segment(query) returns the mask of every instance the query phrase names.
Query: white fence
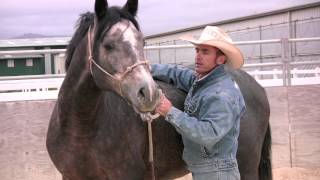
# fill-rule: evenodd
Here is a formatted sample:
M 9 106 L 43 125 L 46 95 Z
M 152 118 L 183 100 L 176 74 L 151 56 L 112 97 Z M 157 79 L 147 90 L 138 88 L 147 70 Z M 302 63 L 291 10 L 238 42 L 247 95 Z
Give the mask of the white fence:
M 292 77 L 290 78 L 291 82 L 291 85 L 305 85 L 320 84 L 320 68 L 316 67 L 315 69 L 307 70 L 294 68 L 291 72 Z M 247 72 L 254 77 L 263 87 L 279 86 L 283 86 L 283 79 L 280 77 L 283 73 L 283 71 L 278 69 L 272 69 L 274 70 L 266 71 L 262 71 L 258 70 L 252 71 Z M 260 76 L 262 75 L 270 75 L 274 76 L 270 79 L 261 79 Z M 305 75 L 303 76 L 298 76 L 300 75 Z
M 64 78 L 64 73 L 59 75 L 42 75 L 11 77 L 0 77 L 0 101 L 7 101 L 30 100 L 56 99 L 58 94 L 59 90 Z M 283 79 L 280 77 L 283 75 L 283 71 L 278 69 L 267 71 L 263 71 L 257 70 L 247 72 L 251 75 L 264 87 L 279 86 L 283 86 Z M 295 69 L 291 70 L 292 77 L 291 80 L 291 85 L 301 85 L 320 84 L 320 68 L 318 67 L 313 70 L 303 70 Z M 270 75 L 273 77 L 269 79 L 260 79 L 260 75 Z M 307 74 L 310 76 L 299 76 L 302 74 Z
M 35 75 L 33 76 L 10 77 L 0 77 L 0 101 L 8 101 L 29 100 L 37 100 L 52 99 L 56 99 L 65 75 Z
M 308 85 L 311 84 L 320 84 L 319 76 L 320 58 L 320 37 L 313 37 L 311 38 L 295 38 L 287 39 L 289 38 L 249 41 L 242 41 L 234 42 L 241 50 L 246 50 L 244 53 L 249 51 L 254 52 L 257 45 L 260 46 L 259 55 L 255 55 L 245 54 L 245 63 L 259 59 L 261 63 L 249 63 L 244 65 L 243 69 L 253 76 L 263 87 L 274 86 Z M 189 53 L 194 46 L 189 44 L 187 45 L 173 45 L 151 46 L 146 47 L 146 53 L 148 58 L 157 63 L 176 63 L 178 64 L 189 65 L 193 63 L 194 53 Z M 261 47 L 263 44 L 266 48 L 265 53 L 261 53 Z M 312 55 L 313 59 L 305 58 Z M 188 62 L 184 60 L 188 58 Z M 174 49 L 174 51 L 167 51 Z
M 255 64 L 245 64 L 243 68 L 245 70 L 257 80 L 263 87 L 278 86 L 305 85 L 316 84 L 320 84 L 320 60 L 313 61 L 291 62 L 286 51 L 288 51 L 288 47 L 287 43 L 292 42 L 320 41 L 320 37 L 318 38 L 285 39 L 279 39 L 256 41 L 236 42 L 235 44 L 241 45 L 258 44 L 281 43 L 283 51 L 282 56 L 282 62 L 261 63 Z M 49 99 L 56 99 L 61 85 L 64 78 L 64 74 L 58 74 L 54 75 L 41 75 L 27 76 L 5 77 L 0 77 L 0 101 L 34 100 Z M 18 51 L 0 51 L 0 55 L 27 54 L 37 54 L 50 53 L 54 54 L 58 53 L 62 53 L 66 50 L 22 50 Z M 169 46 L 159 46 L 145 47 L 146 50 L 157 50 L 174 48 L 175 49 L 190 47 L 190 45 L 171 45 Z M 297 68 L 302 65 L 311 65 L 312 69 Z M 263 68 L 269 69 L 267 71 Z

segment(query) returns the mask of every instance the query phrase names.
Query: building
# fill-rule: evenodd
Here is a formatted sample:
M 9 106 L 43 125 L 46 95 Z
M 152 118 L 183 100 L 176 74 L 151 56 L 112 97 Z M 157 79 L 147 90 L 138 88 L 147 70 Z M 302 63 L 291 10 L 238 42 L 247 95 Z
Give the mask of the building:
M 292 62 L 299 61 L 312 61 L 320 59 L 320 40 L 312 41 L 288 42 L 288 39 L 303 38 L 311 38 L 315 37 L 320 38 L 320 2 L 308 4 L 244 17 L 243 17 L 211 23 L 179 30 L 157 34 L 145 37 L 146 47 L 154 46 L 177 45 L 186 43 L 179 40 L 180 36 L 187 33 L 192 34 L 199 34 L 205 26 L 210 25 L 219 26 L 226 30 L 231 37 L 236 42 L 281 39 L 281 42 L 269 43 L 256 43 L 250 44 L 240 43 L 239 47 L 244 54 L 246 64 L 255 63 L 278 62 L 288 61 Z M 47 52 L 42 54 L 36 53 L 32 54 L 0 55 L 0 76 L 30 75 L 41 74 L 51 74 L 64 73 L 64 54 L 59 52 Z M 58 50 L 65 49 L 71 37 L 62 37 L 60 38 L 15 39 L 5 40 L 0 40 L 0 51 L 21 50 L 47 50 L 45 49 Z M 156 49 L 146 50 L 146 57 L 152 62 L 185 64 L 188 65 L 193 63 L 194 52 L 193 48 L 184 48 Z M 260 68 L 260 70 L 266 70 L 266 68 Z M 283 67 L 275 67 L 280 69 Z
M 179 37 L 185 34 L 194 34 L 199 35 L 206 25 L 218 26 L 224 29 L 231 37 L 235 42 L 267 40 L 274 39 L 285 39 L 320 37 L 320 2 L 308 4 L 259 14 L 217 22 L 202 25 L 154 35 L 148 36 L 145 38 L 146 46 L 159 46 L 183 44 L 187 43 L 179 40 Z M 270 43 L 266 44 L 258 43 L 256 44 L 239 46 L 245 56 L 246 63 L 280 62 L 282 58 L 283 52 L 280 43 Z M 194 55 L 193 49 L 165 49 L 157 50 L 155 49 L 146 51 L 147 58 L 153 62 L 169 63 L 188 64 L 192 63 Z M 289 43 L 289 55 L 291 61 L 308 60 L 319 59 L 320 51 L 320 41 L 313 41 L 311 42 L 297 42 Z
M 0 55 L 0 76 L 7 76 L 28 75 L 55 74 L 64 73 L 64 54 L 58 53 L 45 53 L 41 54 L 37 53 L 29 53 L 21 54 L 21 53 L 13 55 Z M 64 50 L 66 47 L 71 37 L 56 37 L 54 38 L 45 38 L 23 39 L 18 39 L 0 40 L 0 51 L 16 51 L 45 50 Z

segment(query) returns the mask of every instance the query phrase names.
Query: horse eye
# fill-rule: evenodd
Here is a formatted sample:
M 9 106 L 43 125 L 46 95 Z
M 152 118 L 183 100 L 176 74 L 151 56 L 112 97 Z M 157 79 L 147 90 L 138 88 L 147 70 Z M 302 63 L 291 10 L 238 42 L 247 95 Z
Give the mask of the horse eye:
M 114 49 L 114 46 L 111 44 L 105 44 L 104 46 L 106 50 L 110 51 L 110 50 Z

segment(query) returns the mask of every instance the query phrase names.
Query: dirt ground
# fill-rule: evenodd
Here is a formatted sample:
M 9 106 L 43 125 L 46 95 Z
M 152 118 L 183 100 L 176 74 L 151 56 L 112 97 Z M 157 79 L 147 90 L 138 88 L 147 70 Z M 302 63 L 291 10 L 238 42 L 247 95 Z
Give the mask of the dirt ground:
M 320 168 L 311 169 L 297 168 L 278 168 L 273 170 L 273 174 L 274 180 L 319 180 L 320 178 Z
M 272 152 L 273 180 L 320 180 L 320 102 L 315 99 L 320 99 L 320 95 L 319 91 L 320 85 L 312 86 L 276 87 L 267 89 L 271 107 L 271 115 L 270 120 L 272 132 Z M 61 180 L 61 175 L 55 169 L 48 155 L 45 147 L 46 129 L 48 125 L 49 118 L 56 101 L 18 101 L 20 102 L 0 103 L 0 180 Z M 191 174 L 178 179 L 179 180 L 192 180 Z M 294 168 L 288 168 L 291 164 Z
M 295 168 L 278 168 L 273 170 L 273 180 L 320 180 L 320 168 L 313 169 Z M 175 179 L 178 180 L 192 180 L 191 174 L 189 174 L 181 178 Z

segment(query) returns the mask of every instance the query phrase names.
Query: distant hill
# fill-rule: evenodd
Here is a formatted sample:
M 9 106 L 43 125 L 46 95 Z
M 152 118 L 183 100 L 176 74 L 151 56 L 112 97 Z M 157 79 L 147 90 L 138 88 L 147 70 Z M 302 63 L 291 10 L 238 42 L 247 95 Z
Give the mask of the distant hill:
M 13 37 L 10 39 L 28 39 L 37 38 L 41 38 L 56 37 L 65 37 L 61 35 L 47 35 L 37 34 L 31 33 L 27 33 L 25 34 Z

